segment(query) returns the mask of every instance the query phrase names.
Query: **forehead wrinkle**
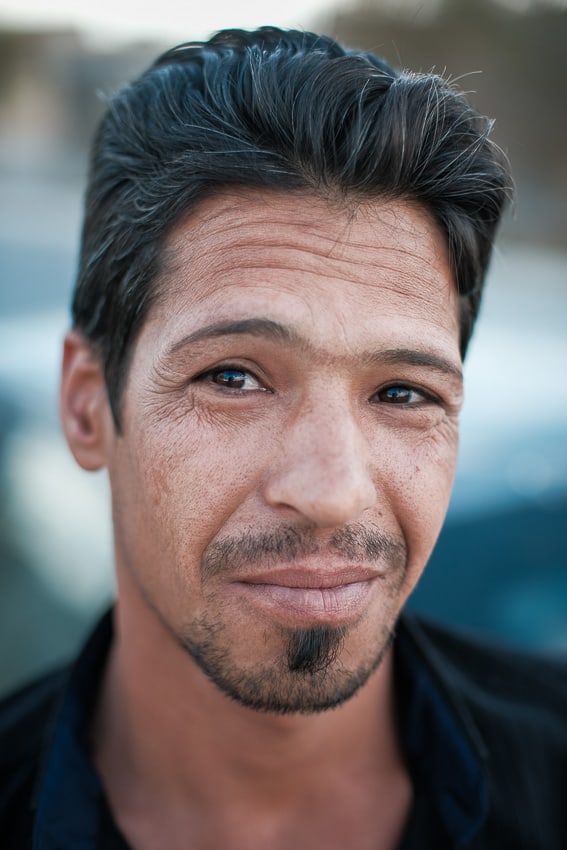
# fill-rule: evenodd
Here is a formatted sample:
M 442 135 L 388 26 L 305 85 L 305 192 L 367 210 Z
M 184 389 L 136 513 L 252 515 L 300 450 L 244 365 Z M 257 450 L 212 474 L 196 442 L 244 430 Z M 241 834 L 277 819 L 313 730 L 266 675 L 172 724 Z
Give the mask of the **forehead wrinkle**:
M 209 276 L 214 273 L 219 287 L 229 284 L 238 286 L 242 285 L 242 278 L 250 271 L 260 271 L 286 273 L 307 273 L 314 276 L 342 279 L 340 274 L 329 269 L 323 271 L 315 264 L 318 259 L 328 260 L 328 252 L 315 249 L 313 245 L 299 246 L 263 239 L 256 233 L 256 240 L 247 239 L 244 246 L 240 238 L 231 243 L 224 239 L 222 243 L 217 243 L 213 252 L 209 251 L 209 244 L 205 241 L 197 242 L 193 245 L 183 243 L 165 249 L 159 276 L 159 289 L 163 292 L 169 290 L 173 291 L 198 283 L 203 272 Z M 287 269 L 281 261 L 284 256 L 288 259 L 293 258 L 293 266 Z M 270 281 L 266 279 L 266 284 L 270 286 Z M 194 294 L 198 297 L 197 289 Z
M 283 257 L 296 256 L 295 269 L 297 273 L 308 272 L 315 278 L 366 284 L 362 267 L 375 266 L 377 276 L 383 270 L 386 288 L 404 295 L 408 290 L 421 300 L 428 300 L 427 285 L 436 281 L 423 274 L 423 266 L 435 268 L 435 259 L 419 250 L 421 244 L 430 242 L 433 235 L 441 236 L 425 210 L 417 206 L 417 210 L 424 218 L 424 222 L 409 224 L 402 216 L 403 211 L 384 204 L 356 205 L 344 222 L 344 211 L 326 203 L 321 206 L 329 216 L 329 229 L 323 232 L 311 215 L 306 217 L 302 204 L 306 199 L 296 198 L 297 204 L 290 212 L 285 202 L 290 200 L 289 195 L 269 192 L 247 192 L 234 190 L 199 204 L 193 212 L 179 221 L 170 232 L 164 244 L 156 289 L 158 299 L 170 292 L 180 292 L 188 286 L 197 289 L 201 271 L 214 272 L 221 279 L 228 278 L 228 283 L 239 283 L 238 277 L 248 270 L 278 271 Z M 381 226 L 400 236 L 400 241 L 382 245 L 358 239 L 355 224 L 359 217 L 374 220 Z M 273 233 L 274 226 L 293 227 L 294 245 Z M 266 253 L 274 252 L 273 260 L 253 261 L 256 250 Z M 328 260 L 337 262 L 337 268 L 318 269 L 316 265 L 317 260 Z M 402 234 L 413 236 L 416 250 L 404 246 Z M 422 266 L 419 276 L 412 273 L 411 266 L 417 262 Z M 434 254 L 447 253 L 442 240 Z M 395 254 L 400 255 L 402 268 L 396 267 Z M 311 198 L 316 207 L 321 205 L 316 198 Z M 343 269 L 352 269 L 354 273 L 343 273 Z M 241 257 L 246 261 L 238 268 Z M 382 258 L 375 254 L 382 251 Z
M 189 214 L 181 218 L 169 232 L 164 245 L 164 255 L 173 256 L 188 246 L 193 254 L 209 239 L 225 238 L 235 232 L 234 248 L 241 244 L 243 235 L 251 247 L 282 247 L 286 242 L 266 240 L 267 234 L 275 228 L 291 226 L 299 236 L 305 238 L 308 250 L 314 248 L 309 238 L 315 234 L 318 240 L 329 243 L 329 250 L 318 252 L 323 256 L 340 253 L 342 249 L 371 250 L 382 247 L 411 255 L 415 253 L 401 246 L 369 244 L 356 238 L 357 219 L 375 219 L 379 226 L 388 228 L 392 234 L 406 234 L 414 237 L 417 246 L 433 234 L 441 235 L 427 212 L 418 205 L 404 204 L 404 206 L 413 207 L 425 217 L 424 225 L 410 224 L 401 218 L 401 212 L 379 199 L 368 204 L 357 203 L 344 221 L 345 209 L 313 197 L 268 191 L 247 193 L 235 191 L 224 193 L 201 203 Z M 306 215 L 303 204 L 308 201 L 322 209 L 329 219 L 329 231 L 322 232 L 312 214 Z M 295 200 L 297 204 L 290 212 L 285 202 Z M 165 269 L 169 270 L 166 256 Z M 234 246 L 228 241 L 228 249 Z
M 241 252 L 246 253 L 252 248 L 285 250 L 287 243 L 285 239 L 274 238 L 273 226 L 286 226 L 290 224 L 289 214 L 283 209 L 282 215 L 269 218 L 254 217 L 249 220 L 244 219 L 242 215 L 233 215 L 239 212 L 237 207 L 222 208 L 209 210 L 204 218 L 196 211 L 195 217 L 182 220 L 170 233 L 164 244 L 162 252 L 162 273 L 168 275 L 175 273 L 188 261 L 198 261 L 203 258 L 209 260 L 211 242 L 222 245 L 223 251 L 236 255 Z M 304 251 L 322 256 L 329 256 L 339 239 L 328 234 L 321 234 L 317 227 L 312 225 L 314 220 L 305 218 L 293 221 L 295 232 L 305 239 L 305 245 L 293 245 L 288 248 L 299 253 Z M 326 240 L 330 245 L 329 251 L 315 251 L 309 237 L 316 235 L 320 241 Z
M 360 295 L 373 288 L 395 295 L 403 314 L 412 313 L 412 305 L 425 304 L 434 307 L 429 316 L 434 324 L 439 324 L 443 313 L 450 312 L 457 322 L 456 288 L 451 271 L 439 274 L 435 260 L 446 260 L 442 239 L 426 238 L 440 235 L 435 227 L 411 225 L 399 213 L 373 209 L 370 217 L 400 236 L 392 241 L 358 237 L 357 229 L 349 226 L 357 217 L 352 215 L 347 222 L 338 219 L 339 228 L 320 229 L 312 217 L 289 215 L 289 210 L 276 205 L 263 204 L 259 207 L 224 203 L 196 211 L 171 231 L 164 247 L 164 261 L 156 285 L 156 308 L 169 296 L 175 300 L 190 295 L 193 309 L 212 298 L 217 310 L 225 292 L 251 291 L 249 284 L 262 289 L 268 298 L 270 289 L 287 291 L 290 284 L 294 286 L 296 276 L 306 275 L 306 290 L 310 279 L 314 287 L 329 283 L 340 305 L 343 288 L 346 294 L 349 285 L 360 286 Z M 292 232 L 281 235 L 273 227 L 279 222 L 292 227 Z M 441 288 L 446 291 L 443 305 L 437 304 Z M 405 246 L 403 234 L 412 236 L 412 246 Z M 421 245 L 429 246 L 429 250 L 420 250 Z M 317 238 L 310 241 L 311 230 Z
M 356 239 L 342 240 L 336 236 L 323 234 L 315 228 L 317 242 L 310 241 L 310 227 L 297 228 L 294 237 L 300 236 L 302 242 L 291 244 L 284 238 L 279 238 L 270 231 L 259 230 L 261 224 L 253 222 L 247 226 L 240 222 L 227 222 L 218 214 L 218 228 L 203 234 L 199 225 L 182 239 L 171 238 L 164 247 L 159 277 L 162 286 L 186 284 L 188 275 L 199 277 L 202 268 L 208 273 L 214 272 L 220 277 L 237 277 L 248 270 L 287 271 L 281 267 L 283 258 L 293 259 L 289 272 L 307 272 L 317 277 L 356 283 L 361 281 L 369 267 L 374 267 L 378 276 L 382 271 L 386 276 L 384 283 L 398 285 L 403 293 L 406 281 L 419 298 L 419 283 L 436 283 L 434 276 L 423 278 L 424 267 L 434 271 L 436 257 L 425 255 L 419 249 L 421 242 L 416 241 L 415 250 L 399 245 L 378 244 Z M 330 262 L 325 268 L 320 268 L 316 263 L 321 260 Z M 413 270 L 416 264 L 420 265 L 419 275 Z M 396 264 L 396 255 L 401 259 L 400 265 Z M 343 268 L 355 273 L 342 273 Z M 210 251 L 212 243 L 217 250 Z
M 383 258 L 383 262 L 370 262 L 362 255 L 351 259 L 343 256 L 330 258 L 328 254 L 311 246 L 304 248 L 258 242 L 259 246 L 266 249 L 275 248 L 294 255 L 295 261 L 290 268 L 282 267 L 281 256 L 255 258 L 253 245 L 230 247 L 214 256 L 199 248 L 192 257 L 183 257 L 177 251 L 176 268 L 170 263 L 160 273 L 160 289 L 174 291 L 198 282 L 202 264 L 207 263 L 206 272 L 216 275 L 218 290 L 231 286 L 238 287 L 247 282 L 246 277 L 247 272 L 267 272 L 265 285 L 269 287 L 275 285 L 272 276 L 275 271 L 279 274 L 279 286 L 283 285 L 281 275 L 309 274 L 311 278 L 372 287 L 376 285 L 397 293 L 403 298 L 410 292 L 416 299 L 428 301 L 434 297 L 434 291 L 444 284 L 433 275 L 425 275 L 410 267 L 401 268 Z M 371 280 L 365 279 L 370 265 L 375 269 L 375 277 Z M 332 260 L 328 265 L 317 265 L 318 260 Z M 194 294 L 197 301 L 201 300 L 196 288 Z M 434 262 L 428 262 L 428 267 L 434 271 Z M 411 257 L 411 252 L 401 252 Z

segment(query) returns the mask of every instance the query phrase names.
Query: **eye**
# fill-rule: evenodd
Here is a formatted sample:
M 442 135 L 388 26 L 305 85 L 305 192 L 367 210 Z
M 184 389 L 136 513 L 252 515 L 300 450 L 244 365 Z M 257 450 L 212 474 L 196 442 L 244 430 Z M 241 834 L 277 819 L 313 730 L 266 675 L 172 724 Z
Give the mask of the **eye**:
M 265 391 L 266 389 L 256 377 L 250 372 L 242 368 L 230 366 L 224 366 L 209 370 L 198 377 L 198 381 L 211 383 L 216 385 L 225 390 L 233 390 L 241 392 L 258 391 Z
M 437 400 L 431 395 L 422 390 L 409 386 L 400 384 L 386 387 L 380 390 L 373 396 L 373 400 L 387 404 L 396 405 L 413 406 L 425 403 L 433 403 Z

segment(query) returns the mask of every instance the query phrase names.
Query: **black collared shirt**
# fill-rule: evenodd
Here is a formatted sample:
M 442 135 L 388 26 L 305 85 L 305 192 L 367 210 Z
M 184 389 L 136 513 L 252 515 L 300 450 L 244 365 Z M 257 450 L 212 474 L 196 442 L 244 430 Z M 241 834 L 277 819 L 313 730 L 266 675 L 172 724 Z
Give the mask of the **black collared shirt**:
M 414 803 L 399 850 L 566 850 L 567 844 L 567 665 L 564 658 L 533 657 L 474 641 L 405 615 L 400 621 L 394 645 L 395 688 L 400 737 L 414 788 Z M 89 754 L 88 729 L 113 633 L 109 616 L 102 621 L 73 667 L 44 678 L 0 702 L 0 850 L 129 850 L 114 823 Z
M 482 745 L 469 721 L 452 701 L 402 618 L 395 641 L 395 672 L 400 734 L 414 788 L 414 803 L 399 850 L 458 850 L 467 846 L 474 835 L 481 829 L 487 814 L 487 792 Z M 92 635 L 72 670 L 62 698 L 38 782 L 32 850 L 129 850 L 116 826 L 105 798 L 100 779 L 89 756 L 88 733 L 90 717 L 112 637 L 111 617 L 107 615 Z

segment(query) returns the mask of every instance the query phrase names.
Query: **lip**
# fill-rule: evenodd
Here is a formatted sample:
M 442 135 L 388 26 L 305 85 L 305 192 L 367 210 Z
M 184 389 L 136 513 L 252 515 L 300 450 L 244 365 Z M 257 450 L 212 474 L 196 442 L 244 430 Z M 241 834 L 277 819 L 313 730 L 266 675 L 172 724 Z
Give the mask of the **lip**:
M 333 569 L 329 568 L 323 569 L 301 566 L 292 568 L 275 568 L 263 573 L 240 578 L 239 583 L 258 585 L 271 585 L 292 588 L 315 589 L 331 589 L 373 580 L 381 575 L 380 570 L 355 566 L 350 566 Z
M 290 627 L 307 626 L 315 624 L 346 625 L 358 621 L 368 606 L 380 573 L 375 570 L 350 567 L 333 571 L 309 570 L 299 568 L 278 570 L 232 582 L 232 590 L 241 602 Z

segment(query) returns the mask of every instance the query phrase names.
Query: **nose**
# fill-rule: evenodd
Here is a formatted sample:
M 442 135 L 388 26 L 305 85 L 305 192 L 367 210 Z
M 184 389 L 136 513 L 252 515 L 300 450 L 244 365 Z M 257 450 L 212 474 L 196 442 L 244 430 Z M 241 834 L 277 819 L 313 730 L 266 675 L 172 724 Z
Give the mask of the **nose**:
M 352 413 L 336 405 L 330 406 L 327 399 L 320 409 L 312 409 L 306 414 L 298 418 L 282 436 L 281 450 L 274 463 L 264 489 L 264 495 L 268 503 L 279 510 L 288 509 L 300 515 L 310 523 L 322 528 L 338 527 L 358 519 L 363 512 L 376 504 L 377 494 L 372 474 L 368 441 Z

